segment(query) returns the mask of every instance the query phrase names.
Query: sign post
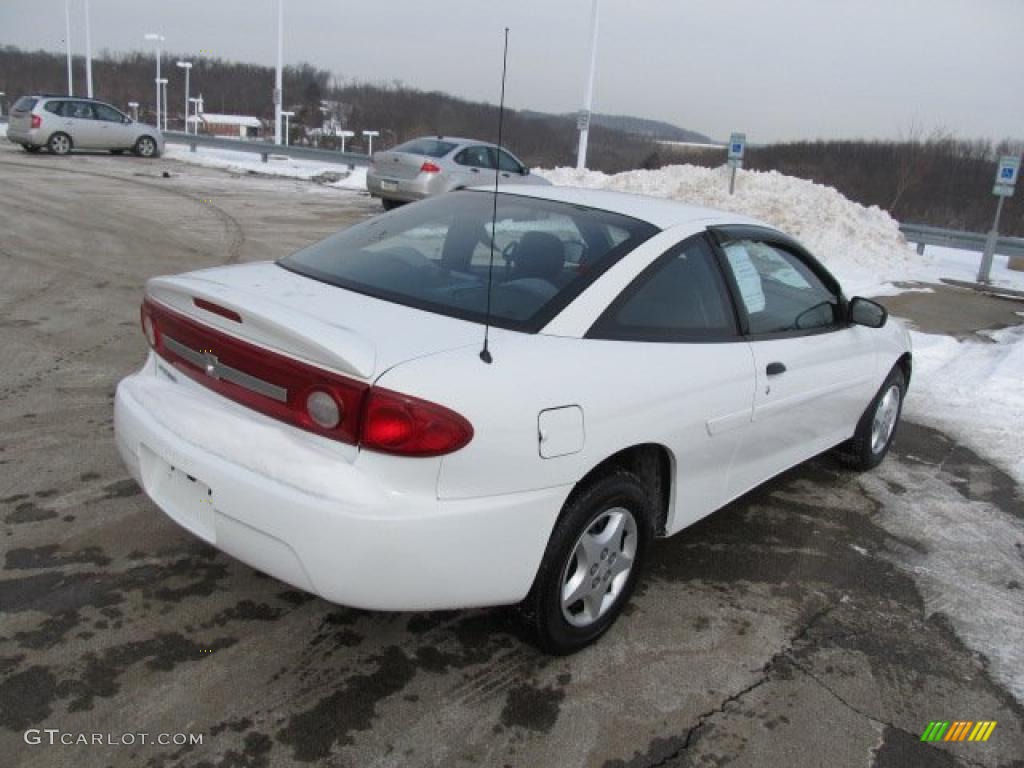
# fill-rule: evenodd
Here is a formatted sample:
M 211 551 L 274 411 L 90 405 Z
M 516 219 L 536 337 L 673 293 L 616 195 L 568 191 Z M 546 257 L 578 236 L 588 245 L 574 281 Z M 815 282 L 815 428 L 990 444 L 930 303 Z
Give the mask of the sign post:
M 999 161 L 993 190 L 993 194 L 999 197 L 993 226 L 988 235 L 977 278 L 979 283 L 989 283 L 991 269 L 999 234 L 998 230 L 1003 206 L 1005 199 L 1013 195 L 1020 167 L 1020 158 L 1016 156 L 1002 156 Z
M 733 195 L 734 191 L 737 169 L 742 167 L 743 157 L 745 152 L 746 136 L 744 133 L 733 133 L 730 138 L 728 149 L 728 163 L 730 170 L 729 195 Z

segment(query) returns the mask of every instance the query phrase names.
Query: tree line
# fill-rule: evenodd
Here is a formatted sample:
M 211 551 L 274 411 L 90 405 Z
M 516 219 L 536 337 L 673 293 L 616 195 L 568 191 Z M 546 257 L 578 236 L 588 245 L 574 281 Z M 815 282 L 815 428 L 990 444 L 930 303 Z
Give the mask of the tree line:
M 800 141 L 748 147 L 745 167 L 757 170 L 773 170 L 835 187 L 847 197 L 865 205 L 877 205 L 902 221 L 979 231 L 989 230 L 996 202 L 991 192 L 998 155 L 1021 153 L 1022 142 L 965 140 L 940 131 L 928 136 L 912 135 L 901 141 Z M 492 141 L 497 139 L 498 108 L 491 104 L 462 100 L 445 93 L 421 91 L 398 83 L 378 84 L 338 81 L 329 71 L 305 63 L 284 68 L 284 107 L 297 113 L 291 126 L 293 142 L 306 141 L 305 128 L 321 125 L 323 102 L 337 106 L 346 129 L 381 131 L 376 147 L 388 147 L 422 135 L 463 135 Z M 202 93 L 206 111 L 249 115 L 272 120 L 273 68 L 203 56 L 190 56 L 192 96 Z M 591 125 L 587 166 L 610 173 L 684 162 L 708 166 L 721 165 L 725 152 L 692 151 L 607 126 Z M 532 167 L 571 166 L 575 161 L 577 133 L 573 117 L 509 110 L 505 114 L 504 143 Z M 102 53 L 92 62 L 96 96 L 126 109 L 129 101 L 139 101 L 141 119 L 154 120 L 155 59 L 153 53 Z M 62 54 L 0 46 L 0 90 L 7 92 L 8 105 L 22 93 L 66 92 L 66 60 Z M 174 63 L 185 56 L 164 52 L 161 73 L 168 78 L 169 127 L 181 128 L 184 115 L 184 76 Z M 1024 205 L 1019 201 L 1024 189 L 1004 206 L 1002 232 L 1024 236 Z M 75 93 L 84 94 L 84 59 L 74 58 Z M 348 143 L 355 150 L 363 149 L 360 135 Z M 336 140 L 324 136 L 322 146 L 334 147 Z

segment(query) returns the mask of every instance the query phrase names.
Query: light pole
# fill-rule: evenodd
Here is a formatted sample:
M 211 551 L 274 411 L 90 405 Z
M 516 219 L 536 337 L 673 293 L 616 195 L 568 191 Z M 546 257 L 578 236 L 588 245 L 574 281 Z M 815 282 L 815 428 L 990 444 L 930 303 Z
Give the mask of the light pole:
M 346 139 L 349 138 L 354 137 L 355 135 L 354 131 L 348 130 L 340 130 L 338 133 L 341 139 L 341 152 L 345 153 L 346 145 Z
M 283 93 L 283 0 L 278 0 L 278 25 L 277 58 L 274 97 L 275 119 L 275 144 L 281 145 L 282 141 L 281 128 Z
M 161 86 L 160 82 L 161 66 L 161 43 L 165 40 L 164 36 L 157 33 L 148 33 L 143 37 L 147 40 L 156 42 L 156 76 L 155 80 L 156 86 L 156 126 L 159 130 L 161 124 L 160 120 L 161 110 Z
M 93 99 L 93 87 L 92 68 L 91 45 L 90 22 L 89 0 L 84 0 L 85 20 L 86 56 L 86 66 L 87 96 Z
M 68 78 L 68 95 L 73 97 L 73 82 L 72 63 L 71 40 L 70 11 L 69 4 L 71 0 L 65 0 L 66 41 L 67 76 Z
M 290 133 L 289 128 L 290 124 L 289 120 L 296 114 L 292 111 L 282 111 L 281 115 L 284 119 L 284 130 L 283 145 L 288 146 L 290 142 Z
M 3 116 L 3 99 L 6 95 L 4 91 L 0 91 L 0 118 L 4 117 Z
M 189 101 L 190 75 L 190 70 L 192 67 L 192 63 L 187 61 L 177 61 L 175 65 L 185 70 L 185 107 L 184 130 L 188 134 Z
M 362 135 L 368 139 L 368 147 L 367 156 L 372 156 L 372 152 L 373 138 L 379 135 L 379 131 L 371 131 L 363 130 Z
M 578 125 L 580 132 L 578 149 L 577 170 L 583 170 L 586 166 L 586 158 L 593 97 L 594 82 L 596 69 L 599 20 L 599 0 L 593 0 L 592 19 L 592 33 L 589 70 L 584 96 L 584 104 L 578 120 Z
M 138 122 L 138 115 L 139 103 L 131 100 L 128 104 L 132 111 L 134 121 Z
M 161 111 L 163 122 L 162 126 L 158 125 L 157 127 L 164 131 L 167 130 L 167 90 L 168 78 L 160 78 L 158 81 L 158 85 L 162 92 L 162 106 Z

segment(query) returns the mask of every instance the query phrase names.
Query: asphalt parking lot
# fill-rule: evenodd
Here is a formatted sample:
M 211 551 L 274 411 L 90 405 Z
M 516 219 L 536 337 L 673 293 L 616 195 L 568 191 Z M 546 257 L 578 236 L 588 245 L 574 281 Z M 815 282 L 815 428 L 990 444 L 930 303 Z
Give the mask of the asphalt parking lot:
M 350 610 L 295 591 L 203 545 L 157 511 L 122 469 L 113 443 L 111 402 L 116 381 L 139 365 L 146 349 L 137 324 L 141 287 L 146 277 L 228 262 L 275 258 L 380 209 L 368 198 L 304 182 L 250 177 L 243 185 L 227 173 L 132 157 L 26 155 L 0 140 L 0 343 L 0 552 L 0 763 L 19 766 L 646 766 L 1024 766 L 1024 710 L 936 604 L 924 569 L 934 545 L 908 519 L 928 527 L 930 508 L 967 518 L 993 510 L 1024 519 L 1021 493 L 1007 475 L 931 427 L 904 423 L 887 463 L 866 477 L 847 472 L 827 455 L 796 469 L 655 548 L 651 571 L 625 616 L 600 643 L 571 658 L 547 658 L 522 642 L 506 610 L 390 615 Z M 201 733 L 201 746 L 26 744 L 27 728 L 74 733 Z M 989 742 L 926 744 L 919 739 L 930 720 L 998 720 Z M 1020 581 L 995 575 L 984 584 L 1019 596 Z M 1024 542 L 1008 542 L 1023 559 Z

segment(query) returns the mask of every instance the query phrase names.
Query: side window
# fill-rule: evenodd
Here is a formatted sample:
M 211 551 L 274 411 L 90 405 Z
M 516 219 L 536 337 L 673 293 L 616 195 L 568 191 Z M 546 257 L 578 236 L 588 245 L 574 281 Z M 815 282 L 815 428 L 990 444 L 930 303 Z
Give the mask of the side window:
M 500 149 L 498 152 L 499 159 L 498 160 L 500 171 L 509 172 L 517 174 L 521 174 L 523 169 L 522 165 L 513 157 L 508 153 Z
M 100 104 L 95 104 L 94 109 L 98 120 L 121 123 L 123 115 L 116 110 L 106 105 Z
M 65 102 L 63 112 L 63 116 L 78 119 L 95 119 L 94 113 L 92 105 L 86 102 L 73 101 L 75 102 Z
M 44 108 L 47 112 L 58 115 L 62 115 L 63 113 L 62 107 L 65 102 L 55 101 L 50 101 L 45 103 Z
M 728 292 L 711 248 L 703 236 L 696 236 L 678 245 L 657 260 L 625 289 L 592 328 L 589 337 L 596 338 L 648 341 L 702 341 L 730 339 L 738 336 Z
M 751 334 L 764 334 L 828 328 L 838 324 L 840 317 L 840 300 L 810 269 L 798 256 L 779 246 L 752 240 L 736 240 L 725 245 L 724 250 L 738 288 L 741 300 L 749 318 Z
M 458 164 L 480 168 L 490 169 L 494 168 L 493 160 L 489 148 L 481 146 L 467 148 L 458 154 L 455 159 Z

